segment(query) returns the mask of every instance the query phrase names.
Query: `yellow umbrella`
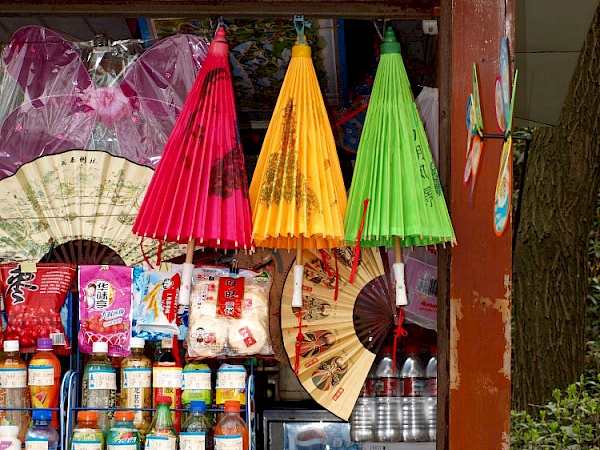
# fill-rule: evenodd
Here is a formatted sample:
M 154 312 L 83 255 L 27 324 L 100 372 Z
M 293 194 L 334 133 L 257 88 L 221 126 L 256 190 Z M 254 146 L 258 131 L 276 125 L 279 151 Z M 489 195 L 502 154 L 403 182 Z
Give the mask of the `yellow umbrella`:
M 253 238 L 257 247 L 296 249 L 297 253 L 294 269 L 294 290 L 292 307 L 302 307 L 303 248 L 316 249 L 337 247 L 344 242 L 344 220 L 347 198 L 333 134 L 311 56 L 311 50 L 305 39 L 303 18 L 297 16 L 294 20 L 298 37 L 296 45 L 292 49 L 292 56 L 263 144 L 249 190 L 253 224 Z

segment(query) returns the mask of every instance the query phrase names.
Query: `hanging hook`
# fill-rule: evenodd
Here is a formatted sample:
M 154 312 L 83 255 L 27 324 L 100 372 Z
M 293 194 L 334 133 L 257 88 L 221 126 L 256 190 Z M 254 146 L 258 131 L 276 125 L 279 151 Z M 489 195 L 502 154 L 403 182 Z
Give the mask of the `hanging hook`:
M 302 15 L 295 15 L 294 18 L 294 24 L 297 34 L 298 40 L 298 44 L 302 44 L 307 45 L 307 43 L 305 35 L 305 23 L 304 16 Z
M 385 30 L 387 19 L 374 19 L 373 24 L 381 41 L 383 41 L 384 40 Z M 382 23 L 382 30 L 381 32 L 379 28 L 377 23 L 381 21 Z

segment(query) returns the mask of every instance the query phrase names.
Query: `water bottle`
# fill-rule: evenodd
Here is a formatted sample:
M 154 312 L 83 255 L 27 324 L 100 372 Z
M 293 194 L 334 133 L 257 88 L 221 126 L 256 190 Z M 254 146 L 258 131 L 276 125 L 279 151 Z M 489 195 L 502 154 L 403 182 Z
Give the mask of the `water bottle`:
M 350 420 L 350 433 L 352 441 L 357 442 L 364 442 L 373 441 L 375 436 L 374 428 L 376 417 L 376 389 L 377 383 L 376 370 L 376 365 L 374 364 L 367 376 L 351 415 Z
M 400 374 L 403 389 L 401 413 L 403 440 L 407 442 L 424 441 L 428 440 L 428 431 L 425 416 L 425 400 L 426 386 L 425 369 L 419 355 L 419 348 L 410 346 L 406 350 L 406 357 L 403 362 Z
M 59 436 L 57 431 L 52 427 L 50 423 L 52 419 L 52 410 L 48 409 L 36 409 L 32 411 L 33 424 L 27 431 L 25 437 L 25 450 L 38 450 L 42 449 L 47 450 L 57 450 L 59 443 Z
M 212 448 L 211 435 L 211 425 L 208 417 L 206 413 L 206 405 L 204 401 L 200 400 L 192 400 L 190 403 L 190 412 L 182 427 L 182 431 L 179 436 L 180 442 L 179 450 L 206 450 Z
M 28 411 L 25 409 L 28 405 L 27 371 L 27 365 L 21 358 L 19 352 L 19 340 L 5 340 L 3 346 L 5 354 L 3 358 L 0 358 L 0 424 L 7 425 L 14 425 L 20 428 L 18 436 L 21 440 L 24 437 L 28 427 L 29 419 Z M 5 410 L 5 408 L 24 408 L 20 410 L 13 409 L 11 410 Z
M 107 354 L 108 350 L 108 346 L 107 342 L 93 342 L 92 356 L 85 367 L 82 382 L 82 406 L 89 409 L 99 408 L 97 423 L 106 437 L 109 430 L 116 402 L 116 372 L 109 359 Z
M 426 393 L 425 415 L 427 424 L 429 441 L 436 441 L 437 413 L 437 346 L 432 346 L 430 350 L 430 358 L 427 364 L 426 369 L 427 388 Z
M 385 347 L 383 351 L 383 355 L 376 367 L 377 384 L 375 436 L 377 442 L 398 442 L 402 440 L 402 431 L 400 418 L 401 394 L 400 387 L 399 370 L 393 371 L 393 363 L 392 348 Z

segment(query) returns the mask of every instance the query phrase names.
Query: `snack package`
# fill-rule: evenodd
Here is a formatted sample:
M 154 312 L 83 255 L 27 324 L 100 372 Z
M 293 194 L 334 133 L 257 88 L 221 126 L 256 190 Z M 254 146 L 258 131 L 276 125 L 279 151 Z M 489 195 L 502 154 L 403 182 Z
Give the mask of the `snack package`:
M 268 331 L 269 291 L 273 279 L 265 272 L 259 273 L 243 269 L 239 274 L 233 275 L 221 273 L 199 273 L 194 277 L 190 299 L 189 328 L 187 343 L 187 358 L 227 356 L 241 356 L 259 354 L 271 354 L 272 352 Z
M 127 266 L 107 265 L 89 265 L 87 266 L 79 266 L 79 316 L 80 328 L 78 341 L 82 352 L 92 353 L 93 342 L 100 341 L 107 342 L 109 356 L 127 356 L 129 352 L 129 344 L 131 333 L 132 283 L 132 268 Z
M 143 338 L 149 341 L 157 341 L 183 333 L 187 330 L 180 329 L 182 322 L 179 312 L 178 296 L 181 280 L 181 265 L 172 265 L 170 271 L 161 271 L 152 269 L 148 266 L 138 266 L 134 267 L 134 336 Z M 183 310 L 182 315 L 187 312 Z
M 34 353 L 37 339 L 41 337 L 52 338 L 54 350 L 57 354 L 66 355 L 70 354 L 71 348 L 69 341 L 66 336 L 60 313 L 76 273 L 76 266 L 68 264 L 0 264 L 0 292 L 3 298 L 7 324 L 3 334 L 3 340 L 19 340 L 21 352 L 26 353 Z

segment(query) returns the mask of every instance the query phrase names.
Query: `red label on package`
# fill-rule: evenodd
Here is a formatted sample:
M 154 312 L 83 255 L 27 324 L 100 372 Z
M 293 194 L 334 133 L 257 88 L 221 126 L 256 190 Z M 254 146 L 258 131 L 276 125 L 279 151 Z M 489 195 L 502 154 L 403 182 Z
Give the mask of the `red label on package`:
M 247 326 L 240 328 L 238 331 L 242 337 L 244 342 L 247 347 L 249 347 L 253 345 L 257 342 L 250 330 Z
M 242 306 L 244 291 L 244 278 L 220 277 L 219 280 L 219 289 L 217 309 L 217 316 L 232 318 L 241 318 Z

